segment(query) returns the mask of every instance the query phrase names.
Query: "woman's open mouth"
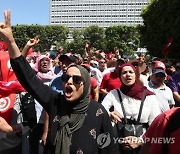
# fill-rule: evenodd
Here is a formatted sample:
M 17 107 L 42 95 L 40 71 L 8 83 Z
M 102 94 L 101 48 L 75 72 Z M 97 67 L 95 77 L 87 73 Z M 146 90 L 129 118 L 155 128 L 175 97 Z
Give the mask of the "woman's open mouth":
M 68 86 L 64 88 L 66 89 L 65 90 L 64 94 L 66 98 L 70 98 L 71 97 L 73 93 L 73 89 L 69 86 Z
M 127 82 L 131 82 L 133 80 L 131 78 L 127 78 L 126 80 Z

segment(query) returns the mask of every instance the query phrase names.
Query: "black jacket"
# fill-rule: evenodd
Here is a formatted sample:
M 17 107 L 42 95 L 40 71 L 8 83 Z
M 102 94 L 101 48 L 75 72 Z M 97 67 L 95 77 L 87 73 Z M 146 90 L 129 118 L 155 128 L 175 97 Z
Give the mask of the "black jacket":
M 70 153 L 73 154 L 79 153 L 90 154 L 119 154 L 115 146 L 113 136 L 114 138 L 111 124 L 108 113 L 100 103 L 91 100 L 86 116 L 84 123 L 80 129 L 73 133 L 72 138 L 72 144 L 70 148 Z M 37 78 L 35 73 L 27 62 L 22 55 L 15 59 L 11 59 L 11 63 L 12 67 L 15 72 L 18 79 L 23 86 L 44 108 L 48 112 L 49 116 L 49 129 L 46 147 L 45 148 L 46 153 L 50 154 L 54 153 L 56 133 L 58 129 L 58 123 L 61 111 L 61 107 L 64 97 L 46 85 L 43 84 L 42 81 Z

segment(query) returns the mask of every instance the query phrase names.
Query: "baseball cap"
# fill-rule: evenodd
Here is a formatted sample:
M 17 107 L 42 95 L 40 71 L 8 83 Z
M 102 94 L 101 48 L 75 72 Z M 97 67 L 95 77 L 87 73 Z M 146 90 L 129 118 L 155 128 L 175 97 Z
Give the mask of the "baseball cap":
M 61 61 L 65 58 L 67 58 L 73 62 L 76 62 L 76 57 L 69 53 L 65 54 L 64 54 L 59 57 L 59 61 Z
M 164 63 L 160 61 L 156 60 L 155 63 L 155 69 L 163 69 L 165 72 L 166 68 L 166 67 Z
M 152 72 L 153 75 L 158 73 L 162 73 L 166 76 L 167 75 L 165 71 L 166 70 L 160 69 L 154 69 Z

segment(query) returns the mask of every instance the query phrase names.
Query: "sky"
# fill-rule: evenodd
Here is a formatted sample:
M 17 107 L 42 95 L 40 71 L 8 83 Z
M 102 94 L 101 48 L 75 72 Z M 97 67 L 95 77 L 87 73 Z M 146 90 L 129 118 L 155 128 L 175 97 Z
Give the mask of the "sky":
M 49 0 L 28 0 L 30 1 L 24 0 L 0 0 L 0 22 L 4 22 L 4 10 L 6 10 L 10 9 L 11 11 L 11 25 L 23 24 L 28 25 L 36 24 L 43 25 L 49 25 Z

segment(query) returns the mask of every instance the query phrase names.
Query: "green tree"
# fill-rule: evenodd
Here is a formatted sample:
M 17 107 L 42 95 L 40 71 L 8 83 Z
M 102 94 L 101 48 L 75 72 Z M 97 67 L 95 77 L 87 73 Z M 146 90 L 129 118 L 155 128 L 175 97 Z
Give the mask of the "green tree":
M 96 26 L 90 26 L 88 27 L 83 30 L 82 29 L 84 38 L 85 41 L 90 43 L 90 46 L 95 47 L 93 48 L 99 49 L 106 50 L 106 45 L 104 44 L 105 38 L 105 33 L 104 28 Z
M 105 32 L 107 44 L 107 48 L 109 51 L 113 51 L 113 48 L 116 47 L 120 50 L 121 54 L 128 55 L 130 55 L 134 53 L 134 51 L 136 51 L 139 46 L 140 48 L 140 40 L 139 29 L 138 27 L 130 26 L 111 26 L 113 27 L 108 27 Z
M 151 55 L 156 56 L 163 58 L 163 56 L 162 52 L 164 48 L 167 44 L 169 39 L 173 36 L 173 42 L 171 46 L 170 47 L 168 54 L 168 58 L 176 58 L 180 56 L 180 31 L 179 27 L 180 23 L 180 1 L 178 0 L 152 0 L 150 4 L 143 10 L 142 15 L 142 16 L 144 20 L 144 24 L 141 28 L 141 41 L 142 45 L 147 47 L 148 50 Z
M 61 44 L 61 45 L 65 44 L 66 41 L 68 37 L 69 31 L 69 29 L 67 27 L 58 25 L 55 25 L 51 26 L 46 26 L 44 27 L 45 31 L 44 36 L 42 35 L 43 37 L 40 39 L 46 44 L 43 44 L 47 46 L 44 46 L 46 50 L 49 49 L 50 49 L 51 45 L 54 44 L 57 46 L 57 44 Z
M 82 29 L 74 29 L 71 33 L 72 38 L 74 39 L 67 43 L 66 42 L 66 47 L 67 51 L 71 51 L 73 53 L 78 53 L 82 55 L 84 55 L 85 44 L 88 43 L 90 44 L 90 46 L 95 48 L 96 49 L 100 49 L 105 50 L 106 48 L 106 43 L 104 32 L 104 28 L 103 28 L 96 26 L 92 26 Z
M 70 36 L 74 39 L 70 40 L 72 41 L 66 42 L 65 47 L 67 52 L 69 51 L 73 53 L 78 53 L 82 55 L 83 55 L 84 52 L 85 42 L 82 30 L 80 29 L 74 29 L 70 34 Z
M 14 26 L 12 27 L 13 31 L 13 34 L 17 44 L 20 49 L 21 49 L 25 46 L 26 42 L 30 39 L 29 38 L 27 34 L 27 27 L 24 25 L 16 25 L 18 26 Z
M 80 53 L 82 56 L 84 53 L 85 43 L 89 43 L 91 47 L 95 47 L 94 48 L 99 50 L 100 49 L 106 52 L 112 51 L 114 47 L 118 47 L 124 54 L 133 54 L 133 50 L 134 52 L 139 46 L 139 31 L 138 27 L 120 26 L 115 26 L 105 29 L 101 27 L 96 26 L 92 26 L 82 29 L 75 29 L 69 32 L 69 30 L 67 27 L 56 25 L 49 26 L 33 25 L 18 25 L 13 27 L 13 33 L 16 41 L 20 49 L 22 49 L 25 45 L 28 40 L 37 36 L 39 37 L 40 41 L 36 47 L 35 48 L 36 51 L 44 52 L 50 49 L 51 45 L 55 45 L 58 49 L 59 46 L 64 46 L 65 52 Z M 69 35 L 73 39 L 67 39 Z
M 17 26 L 13 26 L 13 34 L 19 48 L 22 49 L 25 45 L 28 40 L 37 36 L 39 37 L 40 41 L 36 47 L 35 46 L 35 50 L 42 52 L 46 51 L 50 49 L 51 45 L 61 43 L 59 44 L 64 44 L 68 36 L 69 31 L 67 27 L 56 25 L 50 26 L 32 25 L 15 25 Z

